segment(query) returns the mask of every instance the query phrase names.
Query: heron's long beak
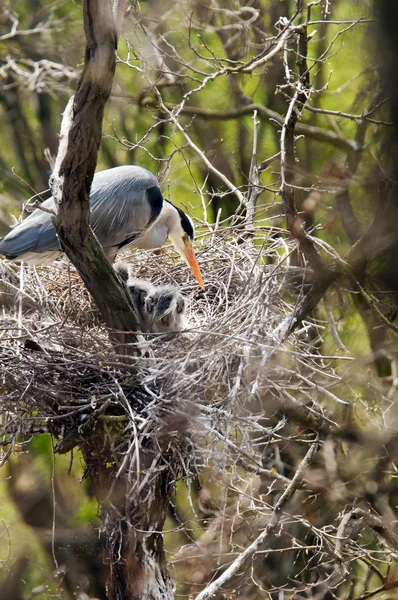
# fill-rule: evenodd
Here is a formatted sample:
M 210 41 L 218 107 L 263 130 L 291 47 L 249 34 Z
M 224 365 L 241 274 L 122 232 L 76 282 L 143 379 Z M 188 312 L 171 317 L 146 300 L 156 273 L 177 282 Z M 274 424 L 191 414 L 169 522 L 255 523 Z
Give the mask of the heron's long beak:
M 188 264 L 192 270 L 195 277 L 199 284 L 202 289 L 205 289 L 204 283 L 202 277 L 198 263 L 190 240 L 186 240 L 185 243 L 185 248 L 183 251 L 185 260 Z

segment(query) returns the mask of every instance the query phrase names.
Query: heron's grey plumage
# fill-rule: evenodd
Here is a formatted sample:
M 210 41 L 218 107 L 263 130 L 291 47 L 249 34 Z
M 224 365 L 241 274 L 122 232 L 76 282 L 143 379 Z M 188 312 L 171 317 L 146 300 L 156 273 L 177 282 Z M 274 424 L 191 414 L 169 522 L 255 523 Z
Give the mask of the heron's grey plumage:
M 117 252 L 121 247 L 131 244 L 148 249 L 161 246 L 166 241 L 168 233 L 167 227 L 160 224 L 152 237 L 147 235 L 149 230 L 156 222 L 162 211 L 163 199 L 156 177 L 144 168 L 132 165 L 117 167 L 96 173 L 93 180 L 90 195 L 91 215 L 90 224 L 110 260 L 114 260 Z M 0 253 L 12 260 L 23 260 L 32 264 L 39 264 L 53 261 L 61 252 L 51 214 L 37 208 L 29 217 L 14 227 L 6 237 L 0 241 Z M 55 201 L 51 198 L 42 203 L 44 208 L 56 212 Z

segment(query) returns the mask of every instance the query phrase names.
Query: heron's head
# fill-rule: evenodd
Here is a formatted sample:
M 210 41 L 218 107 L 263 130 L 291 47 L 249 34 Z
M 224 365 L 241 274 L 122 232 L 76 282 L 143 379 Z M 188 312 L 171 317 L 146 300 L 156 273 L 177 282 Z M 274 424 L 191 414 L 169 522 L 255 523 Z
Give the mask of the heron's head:
M 192 220 L 180 209 L 172 205 L 178 213 L 178 218 L 174 221 L 172 226 L 169 230 L 169 237 L 174 247 L 192 270 L 200 286 L 204 289 L 204 285 L 200 270 L 193 248 L 193 243 L 195 235 L 195 229 Z

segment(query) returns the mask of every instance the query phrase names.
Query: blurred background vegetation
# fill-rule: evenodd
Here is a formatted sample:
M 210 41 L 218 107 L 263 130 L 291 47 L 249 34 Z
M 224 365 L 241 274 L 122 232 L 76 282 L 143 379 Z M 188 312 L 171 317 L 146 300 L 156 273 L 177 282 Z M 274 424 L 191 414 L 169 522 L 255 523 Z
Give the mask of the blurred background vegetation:
M 154 82 L 166 105 L 175 107 L 189 90 L 199 87 L 202 80 L 216 68 L 257 55 L 268 36 L 276 34 L 275 22 L 293 15 L 294 0 L 253 0 L 240 7 L 237 2 L 205 3 L 198 1 L 145 0 L 129 7 L 118 49 L 118 64 L 113 92 L 105 116 L 98 170 L 124 164 L 140 164 L 159 176 L 164 194 L 196 217 L 227 226 L 237 210 L 237 200 L 191 148 L 158 106 Z M 329 0 L 313 7 L 309 49 L 312 87 L 321 92 L 312 94 L 310 106 L 347 115 L 305 111 L 297 129 L 297 204 L 308 230 L 343 256 L 367 228 L 389 192 L 388 176 L 383 178 L 389 116 L 384 103 L 380 83 L 379 49 L 370 0 Z M 105 573 L 100 558 L 97 507 L 88 481 L 84 479 L 81 455 L 54 457 L 49 435 L 33 438 L 28 451 L 12 456 L 1 470 L 0 539 L 0 597 L 5 599 L 52 598 L 104 598 Z M 75 86 L 84 53 L 84 39 L 79 1 L 13 0 L 0 3 L 0 235 L 5 234 L 27 199 L 40 192 L 45 198 L 52 161 L 55 155 L 62 112 Z M 281 53 L 265 70 L 216 78 L 190 97 L 181 113 L 181 122 L 188 128 L 190 137 L 217 169 L 243 191 L 248 185 L 253 145 L 253 110 L 258 110 L 258 158 L 265 161 L 279 152 L 280 126 L 289 102 L 280 86 L 286 82 Z M 397 382 L 394 337 L 390 331 L 352 289 L 334 290 L 328 296 L 340 338 L 353 357 L 362 358 L 362 379 L 356 383 L 356 393 L 365 403 L 356 407 L 359 418 L 369 410 L 380 411 L 379 399 L 386 394 L 393 400 Z M 182 482 L 165 526 L 166 546 L 171 563 L 181 546 L 200 538 L 219 509 L 221 476 L 210 470 L 192 483 L 189 495 Z M 389 320 L 394 321 L 397 311 L 396 242 L 365 256 L 358 277 Z M 275 226 L 275 236 L 285 224 L 279 191 L 278 156 L 261 175 L 264 188 L 258 202 L 256 223 Z M 379 575 L 371 572 L 354 575 L 350 594 L 344 591 L 340 597 L 360 597 L 366 576 L 375 588 Z M 181 598 L 190 595 L 177 559 L 173 565 Z M 336 339 L 329 333 L 324 336 L 322 351 L 326 355 L 335 351 Z M 199 565 L 189 568 L 192 583 L 200 583 L 204 574 Z M 283 567 L 269 557 L 268 566 L 283 577 Z M 325 320 L 325 308 L 320 304 L 314 316 Z M 370 121 L 354 117 L 372 109 Z M 342 443 L 337 461 L 344 464 L 345 448 Z M 51 541 L 54 522 L 58 532 L 56 545 Z M 324 19 L 327 6 L 332 24 Z M 395 510 L 395 497 L 388 501 Z

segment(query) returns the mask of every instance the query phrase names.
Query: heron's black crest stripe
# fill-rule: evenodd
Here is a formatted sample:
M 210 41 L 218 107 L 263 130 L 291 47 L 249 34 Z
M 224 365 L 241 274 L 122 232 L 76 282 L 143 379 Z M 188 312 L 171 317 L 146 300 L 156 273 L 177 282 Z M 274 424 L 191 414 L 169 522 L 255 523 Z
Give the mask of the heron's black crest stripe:
M 181 225 L 185 233 L 193 240 L 194 238 L 194 230 L 190 221 L 183 211 L 179 208 L 174 205 L 168 200 L 167 200 L 178 212 L 180 217 Z
M 180 216 L 182 228 L 193 241 L 194 238 L 194 231 L 191 223 L 185 214 L 181 209 L 177 208 L 178 211 Z

